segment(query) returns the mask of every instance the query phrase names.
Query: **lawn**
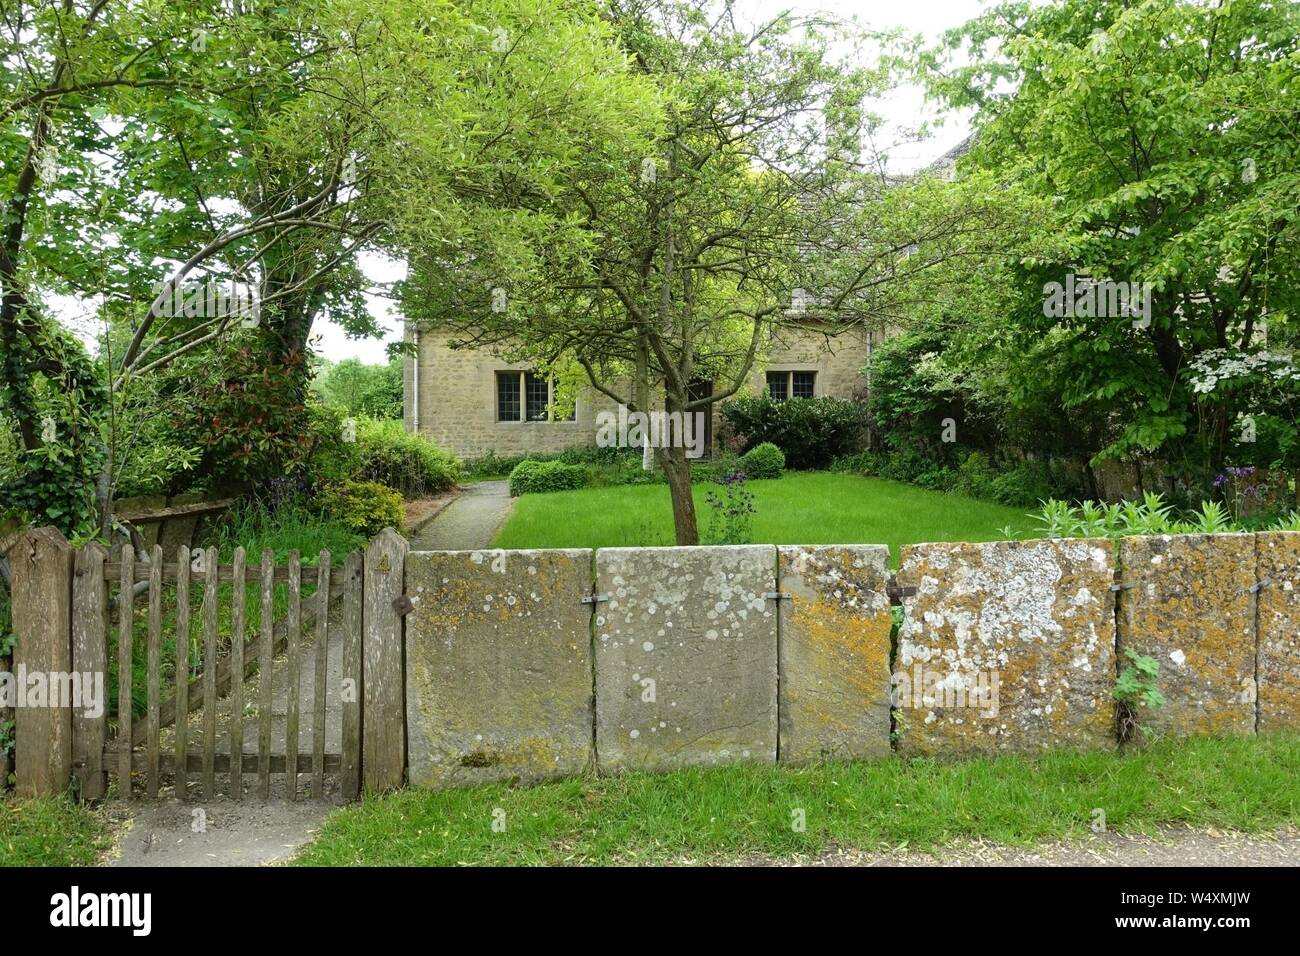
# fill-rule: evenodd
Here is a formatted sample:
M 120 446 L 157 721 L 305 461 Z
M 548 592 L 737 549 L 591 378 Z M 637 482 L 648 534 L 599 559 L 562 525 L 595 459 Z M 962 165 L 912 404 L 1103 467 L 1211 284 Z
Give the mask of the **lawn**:
M 727 860 L 748 854 L 816 853 L 829 845 L 870 851 L 898 847 L 932 851 L 956 840 L 988 840 L 1015 845 L 1087 835 L 1099 807 L 1110 830 L 1148 834 L 1163 826 L 1182 825 L 1261 833 L 1300 823 L 1300 736 L 1276 735 L 1230 739 L 1189 739 L 1123 752 L 1055 752 L 1033 759 L 1011 756 L 951 762 L 895 759 L 794 768 L 746 766 L 576 779 L 531 787 L 487 786 L 457 791 L 403 791 L 337 810 L 296 862 L 306 865 L 456 865 L 589 864 Z M 791 824 L 800 809 L 807 827 L 798 833 Z
M 896 564 L 900 544 L 936 541 L 978 541 L 1033 535 L 1036 525 L 1024 508 L 1013 508 L 885 480 L 838 473 L 792 472 L 779 479 L 749 482 L 757 511 L 753 518 L 753 543 L 816 544 L 851 543 L 888 544 Z M 614 486 L 610 487 L 522 496 L 494 542 L 500 548 L 612 547 L 670 545 L 674 543 L 670 498 L 666 485 Z M 709 512 L 704 495 L 718 487 L 704 482 L 694 489 L 702 536 L 707 536 Z
M 108 842 L 103 822 L 99 815 L 66 797 L 24 800 L 0 799 L 0 867 L 19 866 L 72 866 L 93 864 Z

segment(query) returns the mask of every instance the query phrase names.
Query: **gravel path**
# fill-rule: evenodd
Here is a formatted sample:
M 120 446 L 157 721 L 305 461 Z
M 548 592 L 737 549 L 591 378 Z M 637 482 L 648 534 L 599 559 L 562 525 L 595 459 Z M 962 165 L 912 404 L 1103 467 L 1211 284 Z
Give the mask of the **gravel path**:
M 412 550 L 422 551 L 439 550 L 479 550 L 489 548 L 496 533 L 509 515 L 513 502 L 509 495 L 508 482 L 503 480 L 479 482 L 469 486 L 457 499 L 447 506 L 428 524 L 412 537 L 411 544 Z
M 1207 829 L 1169 828 L 1154 836 L 1103 834 L 1076 841 L 1052 842 L 1026 848 L 987 843 L 964 843 L 942 850 L 923 852 L 909 849 L 865 852 L 847 848 L 833 848 L 815 856 L 749 857 L 727 862 L 744 865 L 775 866 L 898 866 L 1005 867 L 1024 866 L 1069 867 L 1300 866 L 1300 831 L 1290 830 L 1251 835 Z

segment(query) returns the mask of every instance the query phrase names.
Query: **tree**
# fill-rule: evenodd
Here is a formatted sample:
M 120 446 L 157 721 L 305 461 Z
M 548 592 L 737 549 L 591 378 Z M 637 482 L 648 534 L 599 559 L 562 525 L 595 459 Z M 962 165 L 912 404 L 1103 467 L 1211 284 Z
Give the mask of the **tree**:
M 385 419 L 401 419 L 403 412 L 403 369 L 401 357 L 395 357 L 383 365 L 366 364 L 356 359 L 345 359 L 335 363 L 323 363 L 314 380 L 314 386 L 324 400 L 340 406 L 349 414 Z
M 21 430 L 23 469 L 55 458 L 72 466 L 41 486 L 75 497 L 77 514 L 37 494 L 17 503 L 25 517 L 85 528 L 87 488 L 93 488 L 99 532 L 107 533 L 114 485 L 126 466 L 120 406 L 162 394 L 146 380 L 213 354 L 242 334 L 266 368 L 286 369 L 299 406 L 306 393 L 306 340 L 315 317 L 327 312 L 355 334 L 374 334 L 355 257 L 363 248 L 400 249 L 455 244 L 459 233 L 490 237 L 502 252 L 532 240 L 534 227 L 519 207 L 590 141 L 616 133 L 624 108 L 614 105 L 626 65 L 592 16 L 564 0 L 297 0 L 275 5 L 89 4 L 42 2 L 5 8 L 0 50 L 0 145 L 7 173 L 0 181 L 5 233 L 0 239 L 0 346 L 4 349 L 0 399 Z M 253 334 L 243 313 L 176 314 L 165 305 L 190 280 L 256 292 L 259 309 Z M 45 304 L 54 291 L 102 298 L 103 352 L 92 358 L 67 334 Z M 33 489 L 32 474 L 21 473 L 4 498 L 9 509 L 19 488 Z M 54 407 L 51 394 L 73 399 Z M 53 418 L 54 435 L 39 423 Z
M 1263 352 L 1291 351 L 1300 292 L 1300 118 L 1294 80 L 1300 63 L 1300 7 L 1266 0 L 1202 3 L 1179 0 L 1067 0 L 1043 7 L 1024 3 L 1003 4 L 950 35 L 949 46 L 975 54 L 965 67 L 933 60 L 936 91 L 955 104 L 976 106 L 979 138 L 967 168 L 985 171 L 1025 208 L 1027 229 L 1005 268 L 1021 289 L 1035 290 L 1072 272 L 1103 280 L 1151 283 L 1150 315 L 1047 315 L 1033 294 L 994 321 L 1013 331 L 1002 355 L 1020 353 L 1020 375 L 1041 381 L 1046 373 L 1066 409 L 1106 408 L 1115 426 L 1097 459 L 1159 452 L 1187 484 L 1206 491 L 1227 457 L 1255 454 L 1237 420 L 1265 396 L 1244 388 L 1204 389 L 1206 357 L 1251 363 Z
M 452 260 L 417 254 L 403 300 L 408 316 L 457 330 L 459 344 L 505 348 L 547 366 L 577 365 L 594 389 L 633 411 L 649 411 L 660 392 L 669 416 L 708 413 L 712 405 L 737 393 L 777 327 L 811 322 L 826 270 L 823 257 L 852 197 L 847 183 L 856 155 L 825 157 L 823 114 L 828 107 L 838 107 L 839 135 L 856 143 L 862 119 L 858 105 L 867 91 L 883 84 L 883 74 L 847 69 L 828 55 L 832 24 L 784 15 L 749 30 L 737 22 L 730 1 L 701 5 L 660 0 L 609 3 L 606 16 L 637 72 L 657 90 L 660 116 L 644 142 L 589 151 L 553 200 L 562 229 L 532 260 L 514 263 L 469 248 Z M 678 545 L 699 543 L 685 446 L 679 440 L 657 450 L 670 490 Z

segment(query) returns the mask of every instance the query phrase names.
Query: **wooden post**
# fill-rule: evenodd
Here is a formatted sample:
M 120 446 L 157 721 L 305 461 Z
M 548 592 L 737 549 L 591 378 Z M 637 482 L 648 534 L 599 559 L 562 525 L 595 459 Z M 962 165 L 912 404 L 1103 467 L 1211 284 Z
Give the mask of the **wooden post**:
M 15 755 L 16 791 L 19 797 L 54 795 L 65 790 L 70 782 L 72 755 L 72 702 L 62 698 L 70 688 L 73 549 L 57 529 L 43 528 L 26 533 L 9 552 L 12 576 L 12 617 L 16 640 L 13 656 L 16 693 L 35 699 L 37 675 L 45 688 L 44 700 L 30 699 L 16 708 L 15 721 L 16 742 Z M 47 706 L 57 693 L 59 707 Z
M 246 553 L 244 547 L 237 547 L 233 555 L 232 632 L 230 654 L 230 692 L 229 741 L 231 760 L 229 795 L 234 801 L 242 800 L 243 791 L 242 770 L 244 707 L 243 686 L 246 597 Z
M 119 589 L 118 665 L 118 722 L 117 739 L 119 770 L 119 796 L 125 801 L 130 801 L 132 794 L 131 778 L 132 760 L 132 674 L 134 603 L 134 569 L 135 555 L 129 542 L 121 547 L 121 575 Z
M 367 548 L 364 567 L 363 652 L 363 724 L 362 771 L 365 792 L 381 792 L 402 786 L 405 766 L 405 752 L 403 648 L 403 620 L 393 602 L 404 594 L 404 560 L 409 547 L 405 539 L 393 529 L 387 528 L 372 540 Z
M 258 771 L 259 776 L 258 785 L 261 798 L 266 801 L 270 795 L 270 758 L 271 754 L 273 690 L 272 685 L 273 663 L 273 630 L 274 556 L 270 549 L 264 549 L 261 560 L 259 684 Z
M 331 556 L 329 550 L 323 550 L 319 553 L 318 562 L 317 588 L 315 599 L 317 607 L 315 649 L 315 668 L 313 684 L 313 725 L 312 798 L 318 800 L 322 799 L 324 788 L 324 770 L 326 703 L 326 686 L 328 667 L 328 628 Z
M 188 798 L 187 762 L 189 729 L 188 724 L 188 693 L 190 674 L 190 608 L 191 598 L 190 567 L 190 548 L 186 545 L 180 545 L 178 551 L 176 574 L 176 646 L 175 739 L 174 743 L 175 763 L 175 794 L 182 802 Z
M 102 694 L 101 713 L 94 717 L 84 705 L 74 711 L 72 723 L 72 771 L 77 780 L 81 799 L 86 800 L 103 799 L 107 789 L 107 778 L 103 760 L 108 724 L 108 589 L 103 573 L 108 554 L 99 543 L 91 543 L 77 551 L 74 562 L 72 636 L 72 670 L 80 675 L 84 688 L 87 677 L 96 682 Z
M 301 663 L 300 656 L 301 621 L 301 564 L 299 551 L 293 550 L 289 557 L 287 662 L 286 751 L 286 770 L 285 785 L 287 798 L 291 801 L 297 800 L 298 783 L 297 762 L 299 751 L 299 708 Z
M 218 553 L 215 547 L 208 547 L 204 556 L 205 585 L 202 609 L 203 639 L 203 740 L 202 771 L 204 799 L 210 801 L 215 799 L 215 779 L 216 709 L 217 634 L 218 628 Z
M 340 699 L 341 703 L 342 745 L 341 788 L 343 799 L 356 800 L 359 796 L 360 784 L 363 675 L 362 662 L 363 578 L 364 557 L 360 551 L 353 551 L 346 559 L 343 578 L 342 655 Z
M 159 721 L 162 588 L 162 572 L 163 548 L 155 543 L 150 554 L 149 601 L 147 642 L 147 725 L 146 742 L 147 764 L 147 793 L 150 799 L 156 799 L 159 787 L 160 767 L 160 725 Z

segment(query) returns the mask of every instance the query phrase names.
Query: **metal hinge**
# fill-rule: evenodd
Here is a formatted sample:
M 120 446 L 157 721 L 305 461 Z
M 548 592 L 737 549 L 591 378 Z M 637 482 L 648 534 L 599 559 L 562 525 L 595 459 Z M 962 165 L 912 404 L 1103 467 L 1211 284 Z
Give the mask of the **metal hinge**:
M 792 597 L 789 593 L 780 591 L 769 591 L 764 593 L 764 598 L 767 599 L 780 601 L 781 600 L 788 600 Z
M 584 595 L 581 599 L 582 604 L 595 604 L 603 602 L 607 602 L 609 598 L 608 594 L 602 593 L 594 593 L 590 595 Z
M 901 605 L 903 597 L 914 597 L 917 593 L 917 586 L 902 586 L 897 583 L 896 577 L 891 576 L 887 584 L 886 593 L 892 605 Z

